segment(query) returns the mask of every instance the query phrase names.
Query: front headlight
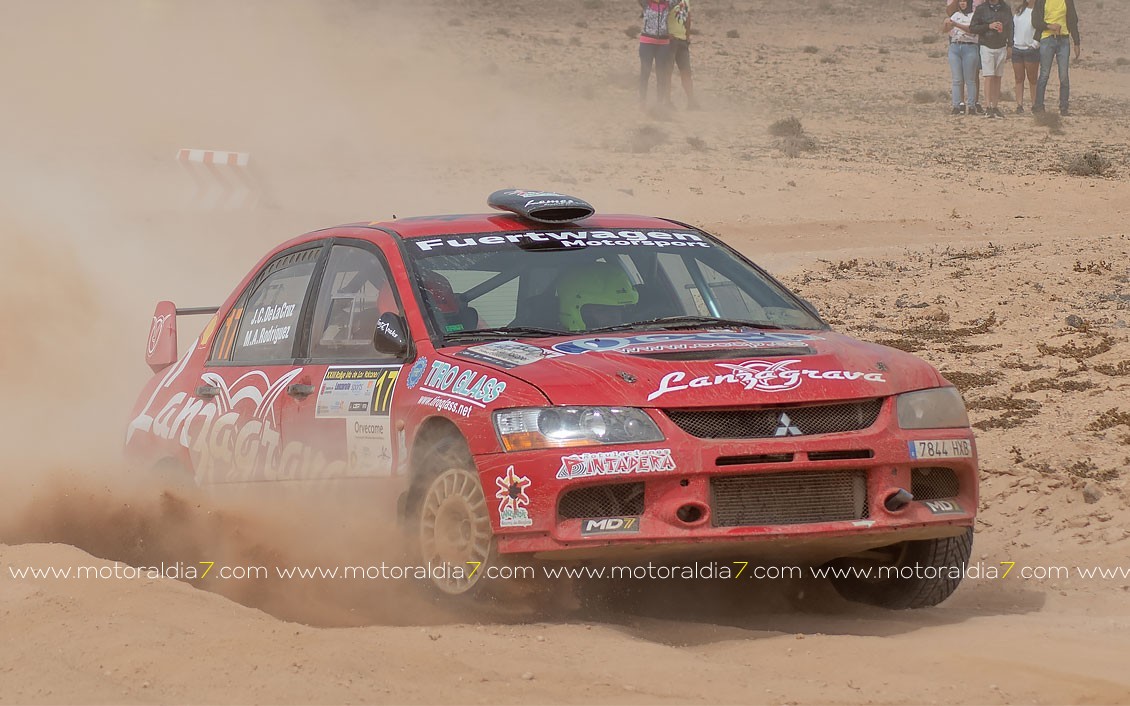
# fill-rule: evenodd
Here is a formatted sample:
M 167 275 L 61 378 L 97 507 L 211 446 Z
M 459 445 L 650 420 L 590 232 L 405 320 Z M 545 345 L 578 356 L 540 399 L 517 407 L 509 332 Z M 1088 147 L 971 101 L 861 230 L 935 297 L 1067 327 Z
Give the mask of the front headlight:
M 494 413 L 494 424 L 504 449 L 509 451 L 602 444 L 640 443 L 663 441 L 664 437 L 650 417 L 641 409 L 622 407 L 544 407 L 500 410 Z
M 942 387 L 901 394 L 896 397 L 897 418 L 899 426 L 904 429 L 958 428 L 970 426 L 965 406 L 959 392 L 953 387 Z

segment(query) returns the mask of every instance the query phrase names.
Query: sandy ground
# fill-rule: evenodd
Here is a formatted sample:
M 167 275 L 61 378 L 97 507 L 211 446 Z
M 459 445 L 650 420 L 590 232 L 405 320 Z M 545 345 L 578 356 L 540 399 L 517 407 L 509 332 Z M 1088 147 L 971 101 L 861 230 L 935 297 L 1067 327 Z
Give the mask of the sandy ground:
M 1085 59 L 1072 68 L 1073 116 L 1047 125 L 1010 114 L 1005 121 L 948 117 L 948 75 L 936 2 L 699 0 L 693 53 L 704 112 L 639 110 L 635 92 L 634 3 L 626 0 L 386 2 L 7 2 L 0 30 L 1 114 L 0 369 L 5 373 L 0 528 L 0 703 L 347 703 L 1130 703 L 1130 576 L 1020 578 L 1020 568 L 1130 567 L 1130 286 L 1130 185 L 1130 14 L 1123 0 L 1082 3 Z M 129 406 L 146 373 L 140 349 L 154 300 L 167 297 L 185 306 L 217 303 L 265 249 L 292 235 L 335 223 L 412 214 L 478 211 L 489 191 L 509 185 L 575 192 L 606 212 L 656 213 L 699 224 L 724 237 L 813 301 L 838 329 L 925 356 L 963 391 L 978 435 L 984 482 L 973 557 L 982 567 L 1016 566 L 1007 578 L 969 578 L 943 606 L 908 614 L 850 606 L 820 584 L 769 581 L 739 595 L 715 586 L 677 586 L 615 613 L 569 608 L 535 615 L 519 604 L 475 612 L 434 604 L 402 585 L 14 578 L 11 568 L 137 565 L 205 554 L 226 563 L 331 563 L 349 554 L 376 551 L 390 535 L 348 513 L 267 514 L 150 486 L 119 474 L 117 454 Z M 205 208 L 175 154 L 182 147 L 251 152 L 257 207 Z M 1088 152 L 1110 162 L 1104 176 L 1073 176 L 1064 170 Z M 774 136 L 769 126 L 794 115 L 804 135 Z

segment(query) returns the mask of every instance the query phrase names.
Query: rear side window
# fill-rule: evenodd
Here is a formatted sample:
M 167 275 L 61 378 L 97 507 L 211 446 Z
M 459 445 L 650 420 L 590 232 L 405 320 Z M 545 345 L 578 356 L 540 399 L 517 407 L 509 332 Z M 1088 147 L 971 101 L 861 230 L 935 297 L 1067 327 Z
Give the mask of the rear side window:
M 269 263 L 255 279 L 225 321 L 217 338 L 214 360 L 228 360 L 239 363 L 259 363 L 287 361 L 293 358 L 293 347 L 298 334 L 298 324 L 303 312 L 303 305 L 320 251 L 320 247 L 281 256 Z
M 364 360 L 386 357 L 376 351 L 373 342 L 378 318 L 385 313 L 403 314 L 393 289 L 384 258 L 376 252 L 362 247 L 335 245 L 331 251 L 314 310 L 311 344 L 311 357 L 318 359 L 343 360 Z

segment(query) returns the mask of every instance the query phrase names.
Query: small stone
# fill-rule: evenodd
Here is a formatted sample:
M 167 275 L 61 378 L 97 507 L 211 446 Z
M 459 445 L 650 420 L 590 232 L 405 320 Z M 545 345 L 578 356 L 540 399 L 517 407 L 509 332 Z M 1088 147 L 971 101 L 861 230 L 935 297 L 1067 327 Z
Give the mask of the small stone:
M 1080 316 L 1072 314 L 1066 317 L 1065 320 L 1066 325 L 1072 328 L 1078 329 L 1083 328 L 1086 324 L 1085 320 Z
M 1090 524 L 1090 520 L 1085 517 L 1077 517 L 1066 520 L 1066 526 L 1070 528 L 1081 528 L 1086 527 Z
M 541 642 L 545 642 L 546 640 L 547 639 L 543 636 L 539 635 L 536 637 L 536 641 Z
M 1083 497 L 1086 503 L 1096 503 L 1102 496 L 1102 491 L 1098 486 L 1093 483 L 1087 483 L 1083 489 Z
M 534 679 L 534 674 L 531 672 L 527 672 L 522 673 L 521 678 L 524 680 L 529 681 Z
M 141 688 L 143 689 L 147 689 L 151 686 L 149 681 L 143 681 L 141 684 Z

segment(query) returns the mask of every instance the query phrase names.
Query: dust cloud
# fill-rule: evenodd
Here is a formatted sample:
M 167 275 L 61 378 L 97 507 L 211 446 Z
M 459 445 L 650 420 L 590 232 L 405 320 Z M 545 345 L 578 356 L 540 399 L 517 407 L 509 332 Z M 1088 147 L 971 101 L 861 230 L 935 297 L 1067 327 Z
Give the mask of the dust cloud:
M 329 565 L 360 559 L 395 559 L 399 538 L 393 529 L 366 518 L 344 527 L 339 508 L 222 503 L 181 488 L 164 488 L 142 471 L 122 467 L 120 449 L 132 402 L 149 374 L 142 356 L 152 306 L 165 297 L 183 306 L 217 305 L 260 256 L 277 243 L 317 227 L 453 207 L 476 211 L 484 194 L 505 184 L 452 166 L 488 161 L 515 149 L 551 157 L 551 135 L 531 117 L 551 106 L 515 105 L 518 96 L 437 44 L 410 3 L 330 2 L 9 2 L 0 36 L 0 76 L 10 108 L 0 115 L 1 187 L 6 194 L 0 213 L 4 257 L 0 261 L 0 366 L 6 382 L 0 424 L 4 434 L 0 542 L 67 542 L 103 558 L 144 566 L 201 559 L 234 564 Z M 428 620 L 440 615 L 408 584 L 399 589 L 350 589 L 319 582 L 205 582 L 200 585 L 290 619 L 319 624 Z M 180 147 L 250 152 L 253 194 L 239 207 L 198 191 L 191 172 L 173 158 Z M 205 322 L 181 321 L 182 348 Z

